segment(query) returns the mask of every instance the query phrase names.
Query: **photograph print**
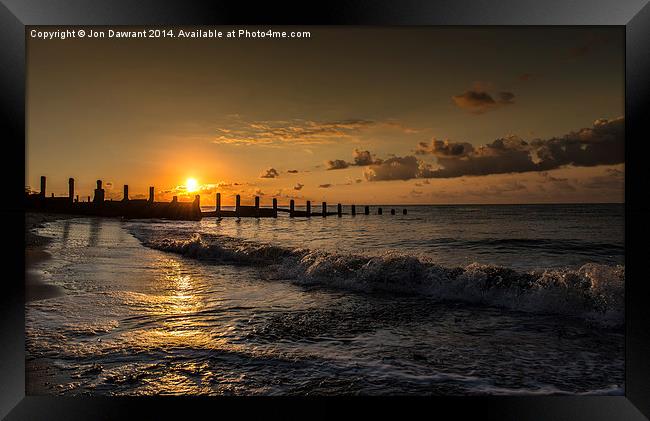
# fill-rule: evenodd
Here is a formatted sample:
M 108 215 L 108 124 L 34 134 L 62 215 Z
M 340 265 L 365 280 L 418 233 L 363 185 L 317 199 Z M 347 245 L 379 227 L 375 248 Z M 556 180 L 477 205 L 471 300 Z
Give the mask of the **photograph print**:
M 396 27 L 338 26 L 84 27 L 26 27 L 25 324 L 27 395 L 103 396 L 140 395 L 278 396 L 365 395 L 471 396 L 480 395 L 624 395 L 624 317 L 625 27 Z

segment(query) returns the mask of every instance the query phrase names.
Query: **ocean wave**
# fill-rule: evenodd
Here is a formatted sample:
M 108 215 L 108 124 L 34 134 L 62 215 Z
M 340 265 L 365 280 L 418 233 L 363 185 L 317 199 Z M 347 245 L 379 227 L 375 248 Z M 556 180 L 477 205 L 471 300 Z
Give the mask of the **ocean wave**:
M 456 301 L 494 306 L 528 312 L 557 314 L 576 317 L 605 326 L 621 326 L 624 320 L 624 266 L 613 266 L 591 263 L 576 269 L 550 269 L 524 272 L 501 266 L 474 263 L 461 267 L 446 267 L 426 258 L 391 252 L 376 256 L 341 254 L 304 248 L 288 248 L 213 234 L 186 233 L 178 230 L 171 231 L 138 227 L 131 227 L 132 234 L 148 247 L 196 259 L 228 264 L 264 266 L 263 276 L 268 279 L 285 279 L 301 285 L 319 285 L 365 292 L 385 292 L 421 294 L 440 301 Z

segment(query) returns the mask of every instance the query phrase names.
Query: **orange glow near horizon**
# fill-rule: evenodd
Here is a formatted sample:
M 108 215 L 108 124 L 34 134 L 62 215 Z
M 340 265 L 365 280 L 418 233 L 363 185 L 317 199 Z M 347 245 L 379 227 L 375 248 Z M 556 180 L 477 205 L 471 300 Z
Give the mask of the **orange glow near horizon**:
M 367 205 L 434 204 L 624 202 L 624 49 L 624 32 L 619 28 L 464 28 L 370 28 L 346 30 L 323 27 L 314 29 L 310 42 L 211 42 L 198 40 L 182 42 L 168 38 L 112 41 L 107 39 L 26 40 L 27 83 L 25 188 L 39 192 L 41 175 L 47 177 L 46 195 L 68 196 L 70 176 L 75 179 L 75 193 L 83 201 L 93 199 L 97 179 L 103 179 L 106 200 L 121 200 L 125 184 L 132 199 L 148 199 L 149 186 L 154 187 L 156 201 L 191 201 L 200 194 L 202 205 L 213 205 L 219 192 L 222 206 L 234 206 L 237 193 L 246 206 L 258 196 L 264 205 L 276 198 L 279 204 L 318 202 Z M 556 152 L 560 158 L 552 160 L 546 148 L 578 140 L 585 149 Z M 476 61 L 486 50 L 492 53 L 476 68 Z M 546 165 L 540 165 L 538 152 L 548 155 Z M 516 67 L 502 65 L 516 56 Z M 591 40 L 609 40 L 592 47 Z M 595 132 L 603 138 L 582 138 Z M 223 56 L 233 58 L 225 67 Z

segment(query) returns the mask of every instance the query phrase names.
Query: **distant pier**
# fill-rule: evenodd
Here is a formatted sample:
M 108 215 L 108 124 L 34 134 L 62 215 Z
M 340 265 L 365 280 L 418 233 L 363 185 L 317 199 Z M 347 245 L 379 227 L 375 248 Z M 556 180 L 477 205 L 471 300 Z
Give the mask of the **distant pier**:
M 123 186 L 122 200 L 106 200 L 102 180 L 97 180 L 93 198 L 87 195 L 87 201 L 79 201 L 79 195 L 75 195 L 75 181 L 72 177 L 68 181 L 68 195 L 60 197 L 46 197 L 46 177 L 42 176 L 40 182 L 40 193 L 25 194 L 25 210 L 93 216 L 121 217 L 135 219 L 155 218 L 181 220 L 200 220 L 204 217 L 225 218 L 229 217 L 242 218 L 277 218 L 279 212 L 288 213 L 290 217 L 302 217 L 306 218 L 350 215 L 354 218 L 357 214 L 357 205 L 349 205 L 350 212 L 344 212 L 342 203 L 337 203 L 335 211 L 330 211 L 326 202 L 322 202 L 319 207 L 312 209 L 311 201 L 306 201 L 304 210 L 296 209 L 295 201 L 291 199 L 288 208 L 279 207 L 277 199 L 273 198 L 271 207 L 261 207 L 259 195 L 254 197 L 254 205 L 241 205 L 241 196 L 237 193 L 234 211 L 222 209 L 221 202 L 221 193 L 216 193 L 216 203 L 214 211 L 202 211 L 200 205 L 200 195 L 196 195 L 192 202 L 179 202 L 177 196 L 173 196 L 171 202 L 154 202 L 154 187 L 149 187 L 149 199 L 130 199 L 128 185 Z M 370 215 L 370 206 L 365 205 L 363 209 L 363 215 Z M 382 215 L 383 211 L 381 207 L 376 207 L 376 215 Z M 396 214 L 395 209 L 391 209 L 391 216 Z M 407 215 L 407 209 L 402 209 L 402 214 Z

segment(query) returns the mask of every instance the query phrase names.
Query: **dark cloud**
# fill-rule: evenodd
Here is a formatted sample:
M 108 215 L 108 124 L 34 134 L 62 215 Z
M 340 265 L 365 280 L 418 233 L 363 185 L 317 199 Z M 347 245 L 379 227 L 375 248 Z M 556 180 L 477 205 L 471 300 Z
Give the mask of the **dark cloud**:
M 353 154 L 353 165 L 360 166 L 374 165 L 381 164 L 382 160 L 380 159 L 373 158 L 372 154 L 369 151 L 365 150 L 354 149 Z
M 444 178 L 457 177 L 465 175 L 486 175 L 490 174 L 531 171 L 536 170 L 535 164 L 531 161 L 526 142 L 517 137 L 513 136 L 506 138 L 498 139 L 490 143 L 474 149 L 466 155 L 437 155 L 439 168 L 431 172 L 431 177 Z
M 478 147 L 472 147 L 465 143 L 444 142 L 435 140 L 430 144 L 420 142 L 416 154 L 431 154 L 437 157 L 437 169 L 413 156 L 393 157 L 386 160 L 379 165 L 370 165 L 365 173 L 367 181 L 396 180 L 406 180 L 416 178 L 447 178 L 536 171 L 547 171 L 569 165 L 586 167 L 600 165 L 610 165 L 624 162 L 624 135 L 625 121 L 624 116 L 610 120 L 601 119 L 594 122 L 593 127 L 571 132 L 563 136 L 546 139 L 537 139 L 527 142 L 517 136 L 509 136 Z
M 365 150 L 354 149 L 352 154 L 353 156 L 353 161 L 349 162 L 339 159 L 325 161 L 327 171 L 328 170 L 332 170 L 343 169 L 347 168 L 351 166 L 361 166 L 376 165 L 381 164 L 382 160 L 373 157 L 369 151 Z
M 451 97 L 458 107 L 476 113 L 483 113 L 496 106 L 496 102 L 489 93 L 473 90 L 468 90 L 462 94 Z
M 299 172 L 300 171 L 293 169 L 295 170 L 287 170 L 287 173 L 295 174 Z
M 477 114 L 481 114 L 497 108 L 501 106 L 509 105 L 514 103 L 514 94 L 510 92 L 499 92 L 496 101 L 490 94 L 485 91 L 477 89 L 471 89 L 473 90 L 468 90 L 463 93 L 452 97 L 452 99 L 457 106 L 470 112 Z
M 371 181 L 398 180 L 406 180 L 423 177 L 428 177 L 431 171 L 430 166 L 417 159 L 415 156 L 409 156 L 401 157 L 395 156 L 384 160 L 381 164 L 369 166 L 364 173 L 366 180 Z
M 432 172 L 432 177 L 446 178 L 467 175 L 480 175 L 534 171 L 546 171 L 568 165 L 579 166 L 590 166 L 615 164 L 624 162 L 624 117 L 611 120 L 602 119 L 595 121 L 593 127 L 579 130 L 560 137 L 533 140 L 529 143 L 515 136 L 495 140 L 491 143 L 474 149 L 471 153 L 461 157 L 451 156 L 438 156 L 438 165 L 442 167 Z
M 344 160 L 337 159 L 335 160 L 329 160 L 325 162 L 327 170 L 331 170 L 344 169 L 349 167 L 349 163 Z
M 304 186 L 303 184 L 299 183 L 297 183 L 296 186 L 293 187 L 293 189 L 298 191 L 302 189 Z
M 333 185 L 328 183 L 327 184 L 323 184 L 319 185 L 319 188 L 329 188 Z
M 531 145 L 532 152 L 543 167 L 556 168 L 563 165 L 590 166 L 609 164 L 615 164 L 624 162 L 624 145 L 625 123 L 624 116 L 612 120 L 602 119 L 596 120 L 592 128 L 584 128 L 561 137 L 544 140 L 532 140 Z
M 524 73 L 519 76 L 519 80 L 522 81 L 527 81 L 531 80 L 534 76 L 533 74 L 528 73 Z
M 443 141 L 435 139 L 434 138 L 430 144 L 424 142 L 420 142 L 415 152 L 418 155 L 422 155 L 431 154 L 435 156 L 465 156 L 472 152 L 474 148 L 470 143 L 464 142 L 451 142 L 448 140 Z
M 276 169 L 272 168 L 268 168 L 264 173 L 260 175 L 260 178 L 275 178 L 279 177 L 279 173 Z

